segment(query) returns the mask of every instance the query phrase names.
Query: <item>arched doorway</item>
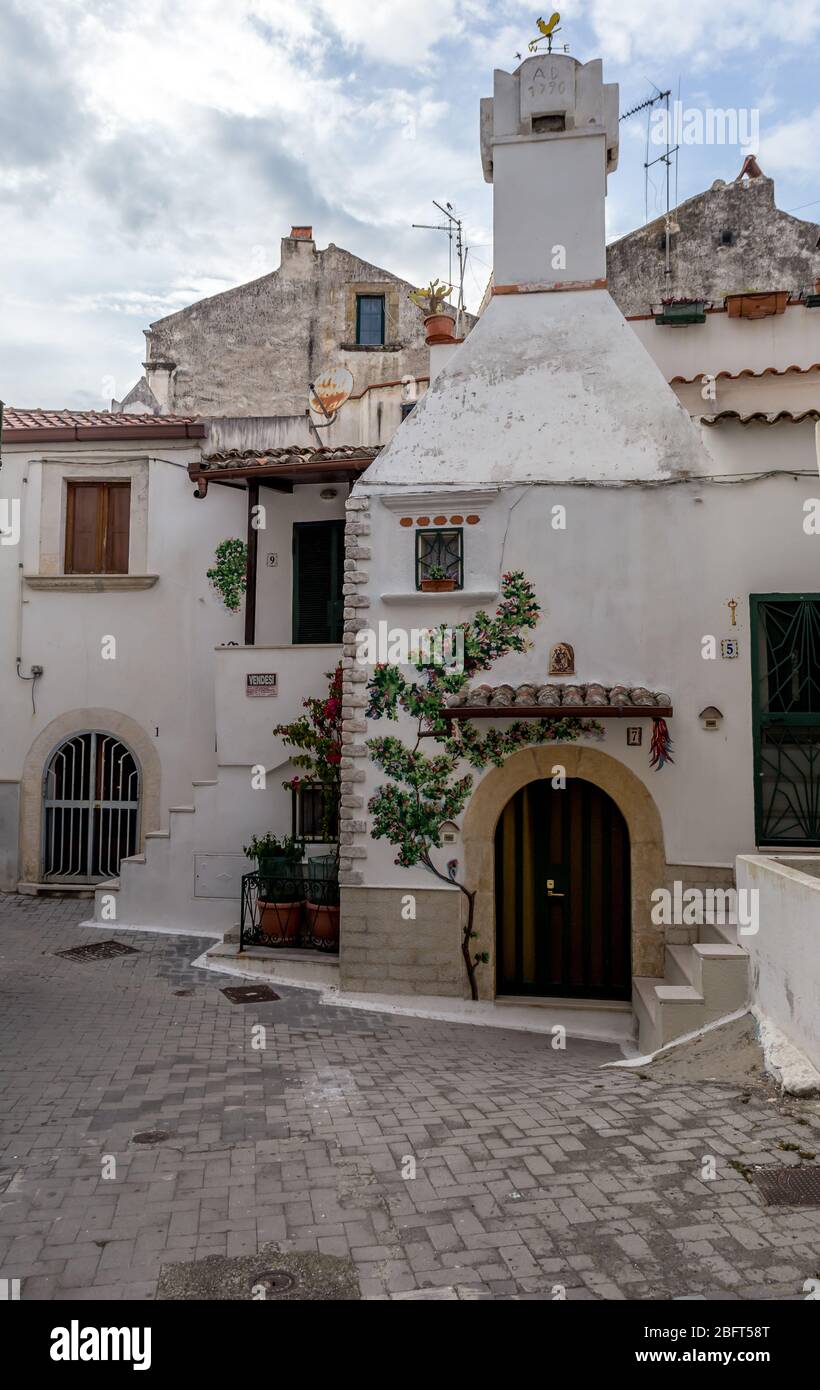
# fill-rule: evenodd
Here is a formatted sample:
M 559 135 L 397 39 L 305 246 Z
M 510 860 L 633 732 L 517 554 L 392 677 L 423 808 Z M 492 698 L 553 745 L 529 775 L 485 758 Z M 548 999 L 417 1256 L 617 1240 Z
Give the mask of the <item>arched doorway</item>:
M 56 748 L 46 762 L 43 775 L 42 854 L 42 882 L 92 883 L 118 875 L 121 859 L 137 852 L 140 841 L 141 770 L 135 755 L 125 742 L 108 732 L 93 730 L 73 734 Z
M 554 787 L 549 777 L 529 781 L 512 796 L 500 815 L 495 832 L 496 987 L 497 994 L 629 1000 L 632 988 L 630 838 L 626 820 L 613 799 L 598 785 L 580 778 L 568 778 L 564 788 Z

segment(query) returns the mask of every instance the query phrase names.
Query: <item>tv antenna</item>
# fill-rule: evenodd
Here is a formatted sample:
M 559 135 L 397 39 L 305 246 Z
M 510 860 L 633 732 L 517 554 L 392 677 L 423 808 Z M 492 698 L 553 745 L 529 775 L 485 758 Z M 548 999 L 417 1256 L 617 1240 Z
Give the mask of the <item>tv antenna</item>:
M 665 263 L 664 274 L 668 288 L 671 275 L 670 238 L 673 233 L 680 230 L 678 225 L 671 216 L 670 177 L 672 155 L 676 156 L 675 164 L 677 185 L 677 158 L 679 144 L 671 145 L 672 133 L 669 107 L 670 89 L 663 91 L 656 87 L 655 94 L 622 114 L 619 118 L 621 122 L 644 110 L 651 109 L 659 102 L 665 103 L 665 150 L 655 160 L 644 160 L 645 180 L 645 224 L 648 220 L 648 189 L 649 169 L 661 161 L 665 166 L 666 208 L 665 213 Z
M 458 268 L 458 291 L 456 329 L 456 336 L 462 336 L 464 307 L 463 297 L 464 291 L 464 280 L 466 256 L 469 249 L 464 247 L 463 238 L 463 220 L 456 216 L 452 203 L 448 202 L 444 205 L 432 199 L 433 204 L 447 220 L 444 224 L 411 224 L 413 228 L 442 231 L 447 233 L 449 242 L 448 284 L 453 285 L 453 260 L 454 242 Z

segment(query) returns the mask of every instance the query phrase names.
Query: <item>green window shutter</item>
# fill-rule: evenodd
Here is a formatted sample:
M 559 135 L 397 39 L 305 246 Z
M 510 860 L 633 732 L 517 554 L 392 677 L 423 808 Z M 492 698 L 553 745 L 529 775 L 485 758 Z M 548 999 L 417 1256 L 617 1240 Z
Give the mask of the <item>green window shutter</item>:
M 343 598 L 344 520 L 318 523 L 295 523 L 293 531 L 293 644 L 340 642 L 342 633 Z

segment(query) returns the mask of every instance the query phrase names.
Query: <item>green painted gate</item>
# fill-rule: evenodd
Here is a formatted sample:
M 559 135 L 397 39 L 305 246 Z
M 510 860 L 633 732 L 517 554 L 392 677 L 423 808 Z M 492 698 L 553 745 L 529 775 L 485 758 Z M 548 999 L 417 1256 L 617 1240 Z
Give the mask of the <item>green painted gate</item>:
M 498 822 L 495 844 L 495 890 L 497 949 L 496 993 L 503 994 L 611 999 L 631 998 L 631 910 L 629 833 L 621 811 L 604 791 L 583 779 L 572 778 L 563 789 L 554 788 L 548 778 L 529 783 L 509 801 Z
M 771 594 L 750 596 L 752 643 L 752 681 L 756 841 L 758 846 L 820 846 L 820 594 Z

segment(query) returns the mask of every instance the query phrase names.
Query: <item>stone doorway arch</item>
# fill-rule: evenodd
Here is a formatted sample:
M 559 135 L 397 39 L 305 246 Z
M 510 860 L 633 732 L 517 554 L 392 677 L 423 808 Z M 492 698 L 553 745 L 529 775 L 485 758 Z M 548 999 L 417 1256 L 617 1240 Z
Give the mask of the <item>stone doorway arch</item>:
M 639 976 L 663 976 L 664 968 L 665 931 L 651 922 L 651 891 L 666 884 L 667 870 L 660 813 L 647 787 L 628 767 L 596 747 L 556 744 L 520 750 L 509 757 L 501 768 L 492 768 L 479 782 L 469 802 L 462 826 L 466 885 L 477 891 L 474 925 L 478 935 L 476 949 L 489 951 L 490 962 L 479 971 L 481 996 L 487 999 L 495 998 L 495 832 L 500 815 L 512 796 L 531 781 L 552 777 L 555 765 L 564 767 L 567 778 L 582 778 L 600 787 L 612 798 L 626 821 L 630 837 L 632 971 Z
M 20 881 L 33 883 L 40 882 L 43 817 L 43 784 L 44 772 L 54 751 L 71 736 L 90 729 L 100 731 L 120 739 L 133 751 L 141 767 L 142 783 L 139 852 L 143 850 L 145 833 L 159 828 L 161 765 L 154 743 L 144 729 L 136 721 L 117 711 L 98 708 L 70 710 L 50 722 L 34 740 L 25 759 L 20 787 Z

